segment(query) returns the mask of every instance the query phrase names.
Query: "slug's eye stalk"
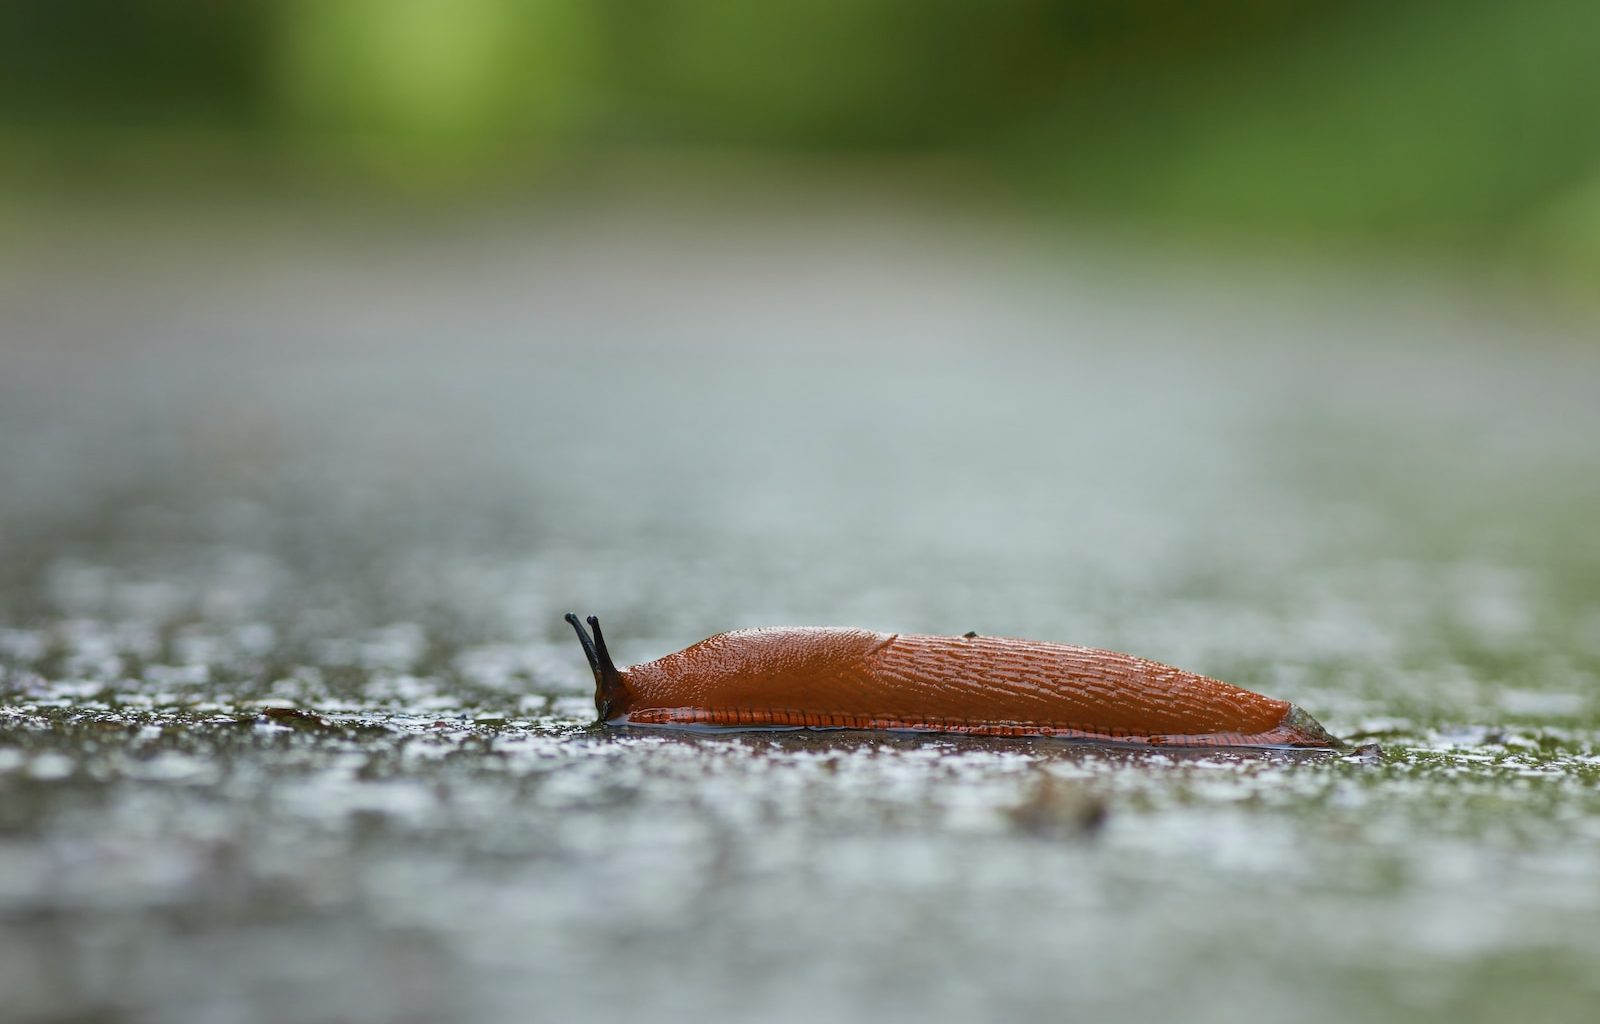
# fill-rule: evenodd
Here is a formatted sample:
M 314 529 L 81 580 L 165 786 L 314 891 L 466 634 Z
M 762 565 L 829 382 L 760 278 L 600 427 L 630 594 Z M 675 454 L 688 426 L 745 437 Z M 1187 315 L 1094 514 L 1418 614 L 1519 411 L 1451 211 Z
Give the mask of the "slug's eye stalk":
M 593 672 L 596 684 L 595 702 L 600 721 L 607 721 L 624 710 L 626 699 L 626 683 L 610 657 L 597 616 L 589 616 L 587 621 L 593 632 L 593 638 L 585 631 L 576 614 L 569 612 L 564 618 L 575 630 Z

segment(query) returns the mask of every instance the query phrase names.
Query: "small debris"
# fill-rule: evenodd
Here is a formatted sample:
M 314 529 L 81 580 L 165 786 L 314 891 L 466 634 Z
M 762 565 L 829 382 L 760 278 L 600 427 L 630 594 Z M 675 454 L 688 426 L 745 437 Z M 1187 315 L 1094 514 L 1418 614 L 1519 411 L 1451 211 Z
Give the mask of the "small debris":
M 333 722 L 315 713 L 291 707 L 275 706 L 262 707 L 261 716 L 275 723 L 292 727 L 314 729 L 332 729 L 337 728 Z
M 1366 765 L 1377 765 L 1382 763 L 1383 757 L 1383 751 L 1380 744 L 1374 742 L 1359 745 L 1345 758 Z
M 1063 839 L 1086 838 L 1098 833 L 1108 818 L 1109 808 L 1105 801 L 1082 787 L 1041 772 L 1028 793 L 1020 803 L 1006 812 L 1016 831 L 1046 839 Z

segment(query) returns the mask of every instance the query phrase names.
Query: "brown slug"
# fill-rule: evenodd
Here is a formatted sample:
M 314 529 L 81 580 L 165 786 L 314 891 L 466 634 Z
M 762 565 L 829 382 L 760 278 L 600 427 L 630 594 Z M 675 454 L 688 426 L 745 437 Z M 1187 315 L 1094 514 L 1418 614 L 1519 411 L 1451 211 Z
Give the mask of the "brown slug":
M 1002 736 L 1048 736 L 1149 745 L 1208 747 L 1334 747 L 1340 743 L 1300 707 L 1197 674 L 1122 653 L 1063 644 L 969 634 L 961 637 L 880 633 L 857 629 L 808 627 L 747 629 L 720 634 L 653 661 L 619 671 L 611 660 L 597 617 L 588 617 L 592 640 L 574 613 L 564 616 L 576 631 L 596 678 L 596 705 L 600 721 L 616 725 L 753 729 L 872 729 Z

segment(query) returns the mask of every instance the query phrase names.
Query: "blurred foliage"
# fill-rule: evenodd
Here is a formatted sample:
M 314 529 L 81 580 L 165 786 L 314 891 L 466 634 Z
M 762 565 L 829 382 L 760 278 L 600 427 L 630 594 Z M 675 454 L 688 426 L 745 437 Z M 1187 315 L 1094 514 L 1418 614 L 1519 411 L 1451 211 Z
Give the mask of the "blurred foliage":
M 1493 244 L 1573 266 L 1600 267 L 1600 5 L 1588 0 L 1409 0 L 1220 0 L 1204 5 L 1175 0 L 350 0 L 9 0 L 0 7 L 0 142 L 54 174 L 123 174 L 129 153 L 143 166 L 177 165 L 194 140 L 220 141 L 259 164 L 392 184 L 445 183 L 455 189 L 588 156 L 692 148 L 788 154 L 956 153 L 1000 178 L 1090 210 L 1179 222 L 1210 222 L 1272 231 Z
M 268 72 L 274 114 L 291 136 L 339 156 L 379 167 L 394 161 L 426 170 L 439 164 L 469 164 L 491 159 L 504 146 L 549 147 L 573 136 L 594 91 L 595 23 L 588 5 L 560 0 L 297 0 L 283 8 Z

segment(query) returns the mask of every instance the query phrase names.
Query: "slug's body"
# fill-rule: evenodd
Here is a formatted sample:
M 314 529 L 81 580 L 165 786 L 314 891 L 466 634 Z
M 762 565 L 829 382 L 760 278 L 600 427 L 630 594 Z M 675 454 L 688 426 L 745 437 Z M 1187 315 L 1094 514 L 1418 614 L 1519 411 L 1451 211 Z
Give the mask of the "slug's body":
M 1155 745 L 1330 747 L 1338 742 L 1300 708 L 1223 682 L 1125 654 L 1069 645 L 995 637 L 886 634 L 854 629 L 790 628 L 743 630 L 716 635 L 677 653 L 620 672 L 611 664 L 596 618 L 589 618 L 598 646 L 589 642 L 575 616 L 569 614 L 595 669 L 599 718 L 611 724 L 753 728 L 876 729 L 1010 736 L 1040 735 Z

